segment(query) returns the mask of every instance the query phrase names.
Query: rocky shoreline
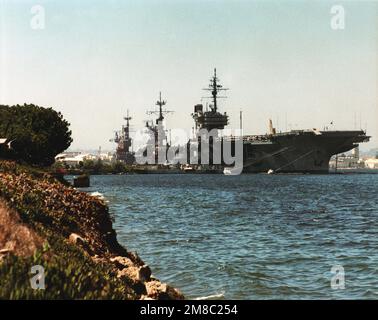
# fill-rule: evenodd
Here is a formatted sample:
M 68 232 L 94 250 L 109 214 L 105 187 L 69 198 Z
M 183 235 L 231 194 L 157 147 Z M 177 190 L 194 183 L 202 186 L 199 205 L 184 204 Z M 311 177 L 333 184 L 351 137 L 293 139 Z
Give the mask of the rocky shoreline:
M 0 299 L 185 299 L 180 291 L 158 280 L 152 275 L 150 267 L 144 263 L 136 253 L 128 251 L 118 243 L 107 205 L 101 200 L 63 184 L 44 171 L 27 167 L 8 161 L 0 161 L 0 277 L 4 282 L 0 288 Z M 30 286 L 30 267 L 37 264 L 42 265 L 46 273 L 46 290 L 33 290 Z

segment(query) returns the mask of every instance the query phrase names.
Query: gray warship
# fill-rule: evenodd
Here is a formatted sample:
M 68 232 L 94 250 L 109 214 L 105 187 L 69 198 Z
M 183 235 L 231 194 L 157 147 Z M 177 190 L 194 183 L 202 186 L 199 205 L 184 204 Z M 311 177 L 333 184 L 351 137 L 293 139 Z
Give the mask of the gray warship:
M 118 145 L 117 146 L 115 156 L 117 161 L 123 162 L 129 165 L 133 164 L 135 161 L 135 153 L 131 150 L 132 144 L 132 139 L 130 136 L 130 120 L 132 119 L 129 115 L 129 111 L 127 111 L 127 116 L 123 118 L 126 120 L 126 125 L 123 125 L 121 130 L 115 132 L 115 137 L 109 141 L 114 142 Z
M 269 123 L 269 132 L 264 135 L 244 135 L 240 137 L 222 137 L 218 139 L 243 140 L 243 172 L 258 173 L 262 172 L 267 173 L 304 173 L 323 174 L 329 172 L 329 162 L 331 157 L 358 147 L 359 143 L 367 142 L 370 138 L 364 130 L 338 131 L 312 129 L 308 130 L 294 130 L 278 133 L 270 120 Z M 202 104 L 195 105 L 192 115 L 197 129 L 205 129 L 210 130 L 214 129 L 223 130 L 229 123 L 227 113 L 223 113 L 219 112 L 218 107 L 217 98 L 225 98 L 217 95 L 221 92 L 227 90 L 221 86 L 214 68 L 214 74 L 210 81 L 209 87 L 205 89 L 211 92 L 212 103 L 205 112 Z

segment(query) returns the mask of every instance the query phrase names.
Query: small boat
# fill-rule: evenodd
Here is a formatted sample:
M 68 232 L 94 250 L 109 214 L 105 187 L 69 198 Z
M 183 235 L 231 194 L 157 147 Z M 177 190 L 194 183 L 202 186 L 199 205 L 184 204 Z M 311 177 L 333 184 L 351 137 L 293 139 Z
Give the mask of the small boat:
M 223 174 L 226 175 L 240 175 L 242 173 L 242 169 L 241 169 L 237 167 L 225 167 L 223 170 Z
M 183 167 L 183 168 L 182 170 L 186 173 L 193 172 L 195 171 L 193 167 L 187 164 Z
M 269 169 L 267 173 L 268 174 L 273 174 L 276 172 L 272 169 Z

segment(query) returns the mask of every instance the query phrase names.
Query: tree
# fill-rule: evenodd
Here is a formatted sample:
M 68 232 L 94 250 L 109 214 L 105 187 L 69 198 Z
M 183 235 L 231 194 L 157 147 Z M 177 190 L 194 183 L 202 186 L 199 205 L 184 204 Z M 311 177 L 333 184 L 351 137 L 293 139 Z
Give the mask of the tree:
M 11 144 L 11 149 L 6 150 L 2 150 L 1 155 L 11 159 L 22 160 L 32 165 L 47 166 L 53 164 L 55 160 L 55 156 L 68 148 L 72 141 L 71 135 L 72 133 L 69 129 L 69 123 L 64 119 L 62 114 L 50 108 L 45 108 L 30 104 L 10 106 L 0 105 L 0 137 L 8 138 L 8 141 L 13 141 Z
M 123 162 L 117 161 L 116 162 L 112 164 L 112 173 L 123 173 L 127 171 L 127 167 L 126 166 Z
M 101 173 L 104 167 L 103 162 L 101 159 L 99 159 L 94 163 L 93 172 L 94 174 L 98 174 Z

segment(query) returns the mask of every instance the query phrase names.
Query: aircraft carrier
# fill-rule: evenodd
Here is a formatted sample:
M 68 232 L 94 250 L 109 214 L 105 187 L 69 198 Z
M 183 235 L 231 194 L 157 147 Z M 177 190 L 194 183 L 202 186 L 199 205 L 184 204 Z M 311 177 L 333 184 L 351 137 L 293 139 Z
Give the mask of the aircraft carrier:
M 329 173 L 329 159 L 334 155 L 348 151 L 354 148 L 358 147 L 358 143 L 368 141 L 369 137 L 362 131 L 320 131 L 314 130 L 297 130 L 281 133 L 273 133 L 261 136 L 243 136 L 244 165 L 243 172 L 261 172 L 284 173 Z
M 334 155 L 345 152 L 357 147 L 359 143 L 368 142 L 370 137 L 362 130 L 343 131 L 319 130 L 315 129 L 305 130 L 293 130 L 281 133 L 277 133 L 270 119 L 269 124 L 269 132 L 264 135 L 245 135 L 241 137 L 223 137 L 219 139 L 243 140 L 243 172 L 260 173 L 258 172 L 271 173 L 329 173 L 329 159 Z M 219 113 L 217 99 L 221 97 L 217 95 L 222 91 L 227 90 L 220 85 L 216 73 L 216 69 L 214 69 L 214 74 L 207 89 L 211 94 L 212 103 L 206 111 L 204 111 L 203 105 L 199 104 L 194 107 L 194 112 L 192 116 L 195 122 L 197 129 L 205 129 L 210 130 L 214 129 L 223 130 L 229 123 L 227 113 Z

